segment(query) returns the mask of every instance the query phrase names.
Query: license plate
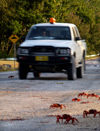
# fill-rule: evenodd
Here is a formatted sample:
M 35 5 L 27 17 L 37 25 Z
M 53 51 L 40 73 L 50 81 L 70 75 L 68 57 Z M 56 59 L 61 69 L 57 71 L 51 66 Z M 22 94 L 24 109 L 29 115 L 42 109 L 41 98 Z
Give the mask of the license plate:
M 48 61 L 48 56 L 35 56 L 35 61 Z

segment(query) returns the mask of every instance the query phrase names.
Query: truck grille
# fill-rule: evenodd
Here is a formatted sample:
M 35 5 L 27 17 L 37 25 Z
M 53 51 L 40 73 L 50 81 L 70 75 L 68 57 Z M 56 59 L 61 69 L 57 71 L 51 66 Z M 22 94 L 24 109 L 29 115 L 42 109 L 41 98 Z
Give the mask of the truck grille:
M 52 56 L 55 52 L 55 48 L 51 46 L 36 46 L 30 49 L 30 54 L 34 55 L 39 54 L 45 54 L 43 55 L 48 54 L 52 54 Z

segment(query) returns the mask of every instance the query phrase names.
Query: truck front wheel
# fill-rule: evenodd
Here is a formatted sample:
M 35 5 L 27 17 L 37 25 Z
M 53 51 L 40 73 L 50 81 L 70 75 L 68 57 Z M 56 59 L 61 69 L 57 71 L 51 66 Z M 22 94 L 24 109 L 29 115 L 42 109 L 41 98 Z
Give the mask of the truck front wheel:
M 19 66 L 19 79 L 26 79 L 27 78 L 28 70 L 28 66 L 25 65 L 20 63 Z
M 68 80 L 75 80 L 76 78 L 76 70 L 75 57 L 73 55 L 72 59 L 72 63 L 70 67 L 67 72 L 68 76 Z

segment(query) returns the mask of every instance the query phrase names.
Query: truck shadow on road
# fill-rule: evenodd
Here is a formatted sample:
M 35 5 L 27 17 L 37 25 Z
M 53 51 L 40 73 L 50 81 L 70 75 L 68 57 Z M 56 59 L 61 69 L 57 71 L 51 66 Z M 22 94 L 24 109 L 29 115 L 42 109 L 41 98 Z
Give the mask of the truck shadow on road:
M 28 80 L 67 80 L 67 78 L 65 77 L 42 77 L 38 78 L 28 78 Z

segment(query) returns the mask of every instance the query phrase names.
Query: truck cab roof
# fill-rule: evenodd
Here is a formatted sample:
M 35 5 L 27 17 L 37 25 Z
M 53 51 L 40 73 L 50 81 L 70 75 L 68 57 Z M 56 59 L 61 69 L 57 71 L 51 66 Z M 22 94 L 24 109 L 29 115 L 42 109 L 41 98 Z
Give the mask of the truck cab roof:
M 75 27 L 76 25 L 69 23 L 56 23 L 50 24 L 52 23 L 39 23 L 32 26 L 64 26 Z

